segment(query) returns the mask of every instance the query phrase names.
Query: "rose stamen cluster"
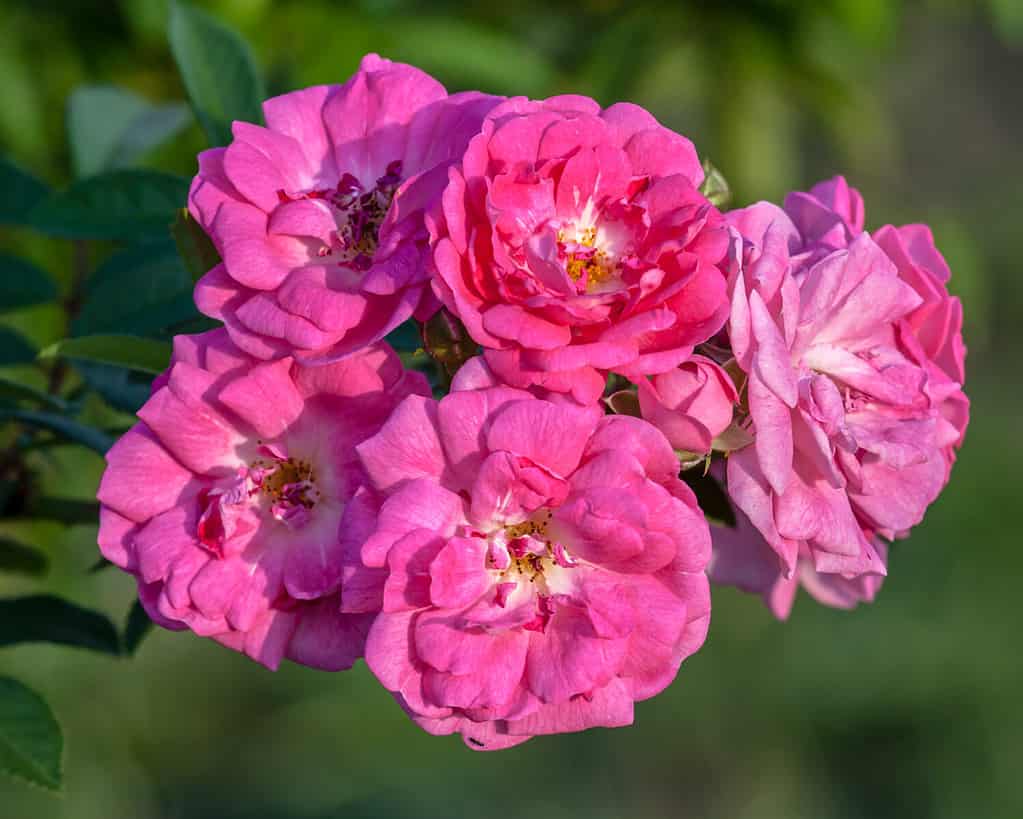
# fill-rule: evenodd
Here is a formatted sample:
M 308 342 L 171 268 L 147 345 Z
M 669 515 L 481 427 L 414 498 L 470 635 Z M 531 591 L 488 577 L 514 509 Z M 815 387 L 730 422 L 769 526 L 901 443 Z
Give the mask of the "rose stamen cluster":
M 379 242 L 379 233 L 401 180 L 402 160 L 394 160 L 387 165 L 386 172 L 377 179 L 374 186 L 366 190 L 359 180 L 349 173 L 344 174 L 334 190 L 316 190 L 294 195 L 281 189 L 276 192 L 280 203 L 287 203 L 303 200 L 319 200 L 331 206 L 338 229 L 328 235 L 331 242 L 322 244 L 316 253 L 320 258 L 359 271 L 366 271 L 371 267 Z

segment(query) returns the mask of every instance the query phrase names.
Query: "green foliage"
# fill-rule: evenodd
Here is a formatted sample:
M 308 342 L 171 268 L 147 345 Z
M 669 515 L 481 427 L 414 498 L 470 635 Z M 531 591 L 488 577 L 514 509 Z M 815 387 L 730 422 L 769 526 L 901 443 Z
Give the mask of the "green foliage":
M 0 599 L 0 647 L 29 643 L 47 642 L 65 645 L 113 655 L 120 655 L 120 641 L 116 628 L 106 616 L 78 606 L 54 595 L 34 595 L 18 598 Z
M 35 693 L 17 681 L 8 677 L 0 677 L 0 771 L 19 778 L 45 789 L 58 790 L 62 787 L 62 765 L 63 739 L 60 728 L 47 704 Z
M 53 301 L 57 295 L 56 286 L 47 273 L 27 261 L 5 253 L 0 253 L 0 312 Z
M 76 176 L 87 177 L 111 169 L 131 165 L 139 158 L 180 132 L 192 120 L 187 107 L 182 104 L 153 105 L 131 91 L 110 86 L 81 86 L 71 94 L 68 104 L 68 134 Z
M 236 33 L 211 16 L 184 3 L 174 2 L 171 8 L 169 31 L 170 45 L 193 109 L 211 145 L 220 146 L 231 142 L 231 121 L 236 120 L 258 123 L 262 122 L 261 105 L 265 95 L 250 49 Z
M 13 572 L 35 576 L 43 575 L 48 567 L 49 562 L 46 555 L 34 548 L 27 546 L 9 538 L 0 536 L 0 572 Z
M 125 623 L 123 642 L 125 655 L 131 656 L 135 654 L 140 644 L 153 627 L 153 623 L 139 601 L 135 600 L 131 607 Z
M 0 404 L 7 403 L 17 403 L 25 401 L 37 405 L 63 412 L 68 411 L 68 403 L 57 397 L 52 395 L 29 384 L 0 376 Z
M 158 374 L 167 368 L 172 350 L 170 343 L 128 335 L 112 335 L 94 335 L 65 339 L 46 348 L 38 354 L 41 359 L 61 357 L 116 366 L 137 371 Z
M 712 204 L 721 209 L 725 209 L 729 206 L 732 196 L 730 187 L 722 172 L 707 159 L 702 162 L 705 176 L 704 180 L 700 187 L 700 191 Z
M 31 224 L 30 214 L 34 209 L 48 194 L 48 187 L 35 177 L 19 167 L 5 157 L 0 156 L 0 189 L 3 193 L 0 197 L 0 225 L 15 225 L 22 226 Z
M 7 327 L 0 326 L 0 366 L 4 366 L 28 363 L 35 359 L 36 351 L 31 342 L 26 339 L 21 333 Z
M 702 466 L 683 470 L 680 474 L 680 478 L 688 484 L 696 496 L 698 502 L 708 521 L 716 525 L 734 528 L 737 522 L 732 504 L 720 482 L 712 474 L 706 474 Z
M 166 335 L 169 329 L 194 317 L 196 312 L 192 299 L 192 280 L 184 267 L 173 242 L 167 239 L 133 245 L 113 255 L 93 273 L 81 308 L 71 325 L 75 336 L 111 333 L 145 336 Z M 166 360 L 156 362 L 166 366 Z
M 7 408 L 0 407 L 0 421 L 19 421 L 26 425 L 51 432 L 63 439 L 80 445 L 101 455 L 105 454 L 113 443 L 113 438 L 101 431 L 65 415 L 49 412 Z
M 76 182 L 68 189 L 53 194 L 40 202 L 31 212 L 31 225 L 50 236 L 77 239 L 134 240 L 165 237 L 179 205 L 187 196 L 189 181 L 183 177 L 147 170 L 113 170 Z
M 97 501 L 49 497 L 44 496 L 33 499 L 26 513 L 28 517 L 38 520 L 51 520 L 70 525 L 80 524 L 89 525 L 95 525 L 99 518 L 99 505 Z
M 212 242 L 200 225 L 194 220 L 186 208 L 179 208 L 171 230 L 180 257 L 194 282 L 200 278 L 211 269 L 221 262 L 220 256 Z

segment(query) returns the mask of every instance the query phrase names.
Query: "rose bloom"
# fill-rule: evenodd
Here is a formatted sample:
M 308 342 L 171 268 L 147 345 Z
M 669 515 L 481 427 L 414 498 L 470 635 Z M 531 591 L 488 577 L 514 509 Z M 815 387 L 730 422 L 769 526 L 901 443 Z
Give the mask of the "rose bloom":
M 437 305 L 427 288 L 430 274 L 423 214 L 444 187 L 447 164 L 458 157 L 496 99 L 475 92 L 449 96 L 438 82 L 420 70 L 371 55 L 365 56 L 357 73 L 342 86 L 316 86 L 269 99 L 263 105 L 267 128 L 236 121 L 232 145 L 203 152 L 189 198 L 190 212 L 210 235 L 223 260 L 196 285 L 196 302 L 201 312 L 223 321 L 236 344 L 256 358 L 271 359 L 286 356 L 317 364 L 334 360 L 380 339 L 417 310 L 425 316 Z
M 509 387 L 453 392 L 438 402 L 415 397 L 404 400 L 378 434 L 357 447 L 361 459 L 382 502 L 367 530 L 373 529 L 361 551 L 364 564 L 388 570 L 381 609 L 367 641 L 366 660 L 372 671 L 419 725 L 433 734 L 460 733 L 470 747 L 489 750 L 513 746 L 535 735 L 630 724 L 634 702 L 654 696 L 672 681 L 683 659 L 698 649 L 706 636 L 710 604 L 705 568 L 710 552 L 709 531 L 690 489 L 678 479 L 678 461 L 664 436 L 642 419 L 603 415 L 597 407 L 548 402 Z
M 150 617 L 165 628 L 192 629 L 275 669 L 283 658 L 327 670 L 347 669 L 361 654 L 372 614 L 340 614 L 345 553 L 361 546 L 356 528 L 340 525 L 348 501 L 358 497 L 365 479 L 354 446 L 376 432 L 397 403 L 410 394 L 430 393 L 422 375 L 404 372 L 395 353 L 381 343 L 341 362 L 318 368 L 300 368 L 289 359 L 260 363 L 238 349 L 222 329 L 196 336 L 177 336 L 171 368 L 154 385 L 153 395 L 137 414 L 141 420 L 110 449 L 98 496 L 102 505 L 99 544 L 104 557 L 137 577 L 141 601 Z
M 665 373 L 656 375 L 649 379 L 637 378 L 638 399 L 642 417 L 652 423 L 663 432 L 675 449 L 683 453 L 709 454 L 715 439 L 731 425 L 734 405 L 738 403 L 739 397 L 730 376 L 715 362 L 703 356 L 694 356 L 678 367 Z
M 787 619 L 800 586 L 816 601 L 834 608 L 851 609 L 860 603 L 873 601 L 883 582 L 884 574 L 868 573 L 848 576 L 838 573 L 817 572 L 809 544 L 801 542 L 794 572 L 787 572 L 780 562 L 777 554 L 740 509 L 735 509 L 736 524 L 732 527 L 712 523 L 711 530 L 714 548 L 707 575 L 715 582 L 732 585 L 744 591 L 760 595 L 771 612 L 780 619 Z M 884 564 L 887 560 L 887 545 L 882 539 L 865 530 L 864 536 L 872 539 L 872 546 Z M 710 471 L 718 480 L 724 480 L 724 464 L 715 464 Z
M 746 394 L 755 442 L 727 459 L 727 492 L 769 548 L 744 543 L 747 558 L 731 554 L 741 537 L 718 537 L 713 579 L 767 592 L 780 578 L 811 577 L 814 589 L 841 587 L 845 606 L 874 596 L 876 580 L 863 585 L 859 577 L 885 575 L 885 551 L 877 537 L 900 537 L 917 524 L 948 479 L 948 448 L 957 437 L 943 410 L 944 388 L 936 391 L 931 366 L 912 335 L 912 317 L 918 314 L 925 301 L 870 235 L 847 230 L 846 218 L 862 225 L 858 201 L 850 197 L 827 212 L 796 208 L 789 199 L 789 209 L 797 217 L 798 225 L 783 211 L 765 202 L 728 215 L 746 241 L 735 283 L 728 332 L 737 363 L 747 375 Z M 760 589 L 750 579 L 749 562 L 758 553 L 765 562 Z M 787 616 L 792 587 L 776 595 L 775 614 Z
M 691 142 L 660 125 L 649 113 L 632 104 L 617 104 L 605 109 L 586 97 L 564 96 L 537 102 L 515 97 L 492 110 L 458 166 L 451 168 L 440 211 L 428 217 L 438 277 L 434 286 L 441 301 L 462 320 L 473 339 L 485 347 L 486 362 L 498 378 L 515 387 L 539 387 L 572 395 L 582 404 L 600 396 L 607 372 L 666 373 L 687 359 L 695 346 L 717 332 L 728 315 L 725 266 L 730 235 L 721 215 L 698 190 L 704 175 Z
M 928 376 L 925 388 L 932 403 L 939 407 L 941 417 L 939 438 L 950 471 L 969 421 L 969 398 L 964 394 L 966 349 L 962 337 L 962 305 L 957 297 L 950 296 L 946 287 L 952 272 L 936 247 L 930 227 L 921 223 L 901 226 L 885 225 L 873 233 L 873 239 L 897 268 L 900 278 L 911 286 L 921 298 L 921 304 L 906 316 L 900 330 L 900 339 L 909 357 L 927 370 Z M 865 217 L 862 197 L 842 176 L 815 185 L 810 191 L 790 194 L 785 203 L 786 210 L 803 235 L 815 237 L 815 244 L 841 249 L 863 232 Z

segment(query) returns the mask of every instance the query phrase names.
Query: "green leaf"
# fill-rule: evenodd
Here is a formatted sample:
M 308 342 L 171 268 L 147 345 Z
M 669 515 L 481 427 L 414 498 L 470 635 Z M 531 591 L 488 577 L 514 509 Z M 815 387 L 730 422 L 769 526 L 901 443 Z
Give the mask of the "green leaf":
M 68 525 L 81 524 L 97 524 L 99 519 L 99 502 L 92 500 L 84 500 L 64 498 L 41 497 L 31 501 L 25 515 L 30 518 L 57 521 Z
M 16 401 L 28 401 L 61 412 L 66 412 L 69 404 L 56 396 L 50 395 L 44 391 L 0 375 L 0 399 L 6 399 Z
M 46 184 L 14 164 L 4 157 L 0 157 L 0 220 L 0 224 L 23 226 L 31 226 L 30 213 L 50 192 Z
M 123 640 L 124 646 L 124 653 L 129 656 L 134 656 L 141 642 L 153 627 L 153 623 L 140 602 L 136 600 L 131 607 L 126 621 Z
M 61 438 L 85 446 L 103 456 L 113 444 L 113 438 L 100 430 L 85 425 L 68 417 L 54 413 L 6 408 L 0 408 L 0 420 L 17 420 L 29 425 L 48 430 Z
M 76 360 L 75 368 L 90 388 L 112 407 L 122 412 L 134 415 L 137 411 L 148 399 L 151 393 L 152 375 L 150 374 L 108 365 Z
M 27 261 L 5 253 L 0 253 L 0 310 L 6 311 L 56 300 L 58 294 L 56 285 L 48 273 Z
M 114 655 L 120 655 L 120 644 L 116 628 L 106 616 L 94 611 L 80 607 L 54 595 L 35 595 L 16 598 L 0 599 L 0 647 L 18 644 L 46 642 L 71 646 Z
M 172 352 L 172 345 L 168 342 L 147 339 L 129 335 L 112 335 L 95 335 L 66 339 L 49 346 L 39 353 L 39 359 L 62 357 L 117 366 L 138 371 L 159 374 L 167 368 Z
M 385 340 L 397 351 L 412 353 L 423 348 L 423 341 L 419 326 L 412 318 L 401 324 L 388 334 Z
M 136 161 L 152 150 L 171 139 L 185 129 L 193 120 L 192 113 L 188 105 L 181 101 L 154 106 L 133 122 L 129 126 L 122 134 L 116 148 L 112 167 L 123 167 Z
M 210 15 L 187 4 L 176 2 L 172 4 L 169 27 L 170 46 L 193 109 L 212 146 L 228 145 L 232 141 L 231 124 L 234 120 L 262 123 L 261 104 L 265 95 L 250 49 L 238 34 Z
M 0 327 L 0 366 L 5 366 L 29 363 L 35 360 L 37 353 L 33 345 L 18 332 L 7 327 Z
M 746 429 L 737 422 L 734 422 L 721 433 L 713 439 L 712 446 L 713 450 L 720 452 L 730 452 L 742 449 L 752 444 L 754 440 L 753 435 Z
M 34 208 L 31 215 L 32 224 L 41 231 L 50 235 L 66 238 L 110 240 L 137 240 L 165 237 L 176 211 L 187 198 L 189 180 L 154 170 L 113 170 L 76 182 L 69 188 L 45 199 Z
M 179 208 L 171 230 L 179 254 L 194 283 L 211 269 L 221 262 L 220 255 L 204 230 L 192 217 L 187 208 Z
M 62 786 L 62 763 L 63 739 L 60 728 L 50 708 L 41 697 L 19 682 L 8 677 L 0 677 L 0 771 L 50 790 L 60 790 Z
M 7 572 L 15 572 L 35 576 L 39 576 L 45 573 L 48 567 L 49 561 L 46 555 L 32 547 L 24 545 L 8 538 L 0 536 L 0 571 Z
M 80 312 L 71 326 L 75 336 L 109 333 L 147 335 L 160 335 L 169 328 L 198 316 L 192 297 L 192 280 L 182 264 L 174 244 L 168 239 L 133 246 L 112 256 L 95 271 L 90 279 L 85 299 Z
M 627 389 L 617 391 L 606 398 L 607 405 L 617 414 L 637 417 L 642 417 L 637 392 Z
M 557 81 L 555 67 L 530 40 L 500 27 L 471 21 L 467 15 L 440 18 L 423 15 L 397 17 L 388 23 L 388 35 L 394 42 L 394 58 L 412 63 L 461 87 L 483 88 L 495 93 L 524 94 L 530 96 L 542 96 Z
M 699 469 L 683 470 L 680 474 L 680 478 L 688 484 L 696 496 L 700 507 L 709 522 L 722 526 L 733 528 L 736 526 L 736 518 L 734 509 L 723 487 L 713 475 L 705 474 Z
M 190 117 L 187 107 L 182 104 L 157 106 L 128 90 L 109 86 L 81 86 L 72 93 L 68 102 L 68 134 L 76 175 L 80 177 L 90 176 L 112 168 L 128 166 L 141 156 L 176 134 L 187 125 Z
M 115 564 L 102 557 L 88 569 L 88 574 L 95 574 L 110 568 Z
M 731 189 L 724 176 L 708 159 L 704 159 L 702 164 L 705 175 L 705 179 L 698 190 L 714 205 L 720 209 L 726 208 L 731 200 Z

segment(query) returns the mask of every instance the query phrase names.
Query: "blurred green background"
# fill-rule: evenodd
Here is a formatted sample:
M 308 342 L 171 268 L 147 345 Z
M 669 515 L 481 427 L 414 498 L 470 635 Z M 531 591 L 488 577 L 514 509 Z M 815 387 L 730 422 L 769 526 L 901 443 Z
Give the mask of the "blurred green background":
M 489 4 L 221 0 L 200 4 L 240 30 L 252 44 L 272 93 L 345 78 L 368 49 L 417 64 L 455 88 L 531 95 L 583 92 L 603 102 L 632 99 L 690 138 L 729 177 L 739 205 L 804 187 L 841 170 L 865 193 L 869 225 L 927 220 L 954 268 L 952 287 L 965 301 L 973 422 L 950 486 L 911 539 L 895 546 L 889 579 L 876 603 L 852 613 L 829 611 L 801 596 L 788 624 L 774 623 L 757 599 L 718 589 L 710 638 L 666 693 L 638 707 L 635 727 L 534 740 L 498 754 L 473 754 L 454 739 L 431 738 L 412 725 L 362 667 L 338 676 L 290 666 L 275 674 L 190 634 L 153 633 L 131 660 L 42 645 L 0 649 L 0 673 L 17 676 L 47 697 L 65 728 L 67 789 L 61 798 L 0 778 L 1 819 L 207 819 L 510 816 L 514 817 L 943 818 L 1023 817 L 1023 667 L 1019 586 L 1023 557 L 1013 513 L 1019 501 L 1023 289 L 1018 280 L 1017 250 L 1023 206 L 1023 2 L 858 0 L 648 3 L 607 0 Z M 69 182 L 72 168 L 65 127 L 67 95 L 81 83 L 116 83 L 158 103 L 185 98 L 165 40 L 167 4 L 156 0 L 1 1 L 0 13 L 0 151 L 57 187 Z M 131 580 L 115 571 L 88 574 L 97 557 L 94 526 L 27 523 L 5 517 L 0 530 L 46 549 L 53 567 L 43 582 L 0 575 L 0 597 L 49 590 L 122 620 L 134 594 Z M 94 493 L 103 461 L 83 450 L 57 446 L 34 453 L 31 465 L 44 494 L 86 499 Z M 32 259 L 69 288 L 71 243 L 0 228 L 0 249 Z M 192 124 L 177 139 L 145 157 L 146 165 L 191 176 L 204 137 Z M 63 313 L 51 304 L 1 317 L 40 346 L 65 335 Z M 111 423 L 125 420 L 96 401 L 86 412 Z M 0 372 L 45 379 L 25 367 Z

